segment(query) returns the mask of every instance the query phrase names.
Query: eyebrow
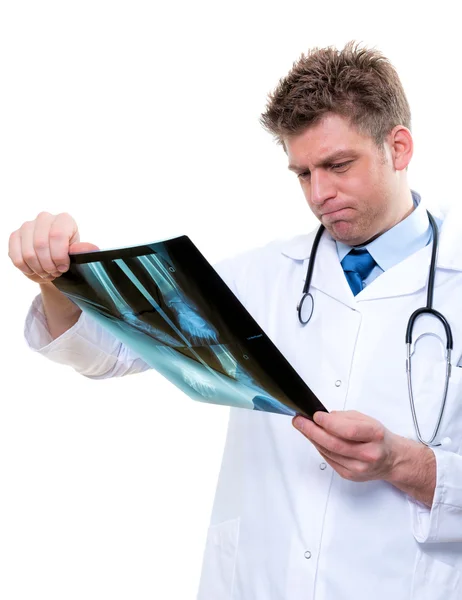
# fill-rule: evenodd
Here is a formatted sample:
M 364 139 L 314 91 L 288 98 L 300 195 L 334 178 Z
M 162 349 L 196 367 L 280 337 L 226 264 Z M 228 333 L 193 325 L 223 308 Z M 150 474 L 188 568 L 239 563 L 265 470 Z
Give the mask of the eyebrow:
M 352 150 L 343 150 L 341 151 L 337 151 L 326 157 L 318 164 L 314 166 L 321 167 L 328 167 L 332 165 L 345 158 L 355 159 L 358 156 L 356 152 Z M 309 169 L 301 165 L 289 164 L 288 169 L 292 171 L 298 171 L 302 172 Z

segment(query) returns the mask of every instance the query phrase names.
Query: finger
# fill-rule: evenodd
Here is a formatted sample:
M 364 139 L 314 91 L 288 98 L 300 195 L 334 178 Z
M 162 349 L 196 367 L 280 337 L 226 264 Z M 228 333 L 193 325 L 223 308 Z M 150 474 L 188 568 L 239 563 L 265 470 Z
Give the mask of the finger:
M 345 471 L 349 471 L 348 470 L 343 462 L 347 459 L 344 457 L 339 457 L 338 455 L 334 455 L 322 447 L 316 444 L 313 444 L 323 459 L 331 466 L 337 471 L 341 469 Z
M 67 271 L 69 267 L 69 251 L 70 245 L 79 242 L 79 237 L 77 225 L 73 218 L 68 213 L 61 213 L 55 217 L 51 224 L 49 232 L 49 243 L 50 255 L 57 272 L 61 273 Z
M 319 453 L 330 466 L 340 475 L 344 478 L 353 481 L 364 481 L 374 479 L 371 471 L 369 465 L 363 463 L 357 460 L 342 456 L 336 455 L 315 444 L 314 444 Z
M 379 441 L 383 440 L 385 431 L 383 425 L 374 419 L 358 413 L 352 415 L 349 410 L 347 413 L 342 411 L 327 413 L 318 410 L 313 416 L 314 422 L 328 432 L 344 439 L 358 442 Z
M 70 254 L 75 253 L 98 251 L 99 247 L 93 244 L 85 242 L 77 242 L 79 243 L 74 243 L 69 247 Z
M 387 449 L 381 444 L 372 442 L 370 443 L 361 443 L 357 445 L 357 452 L 354 456 L 342 455 L 337 454 L 328 449 L 316 444 L 314 444 L 317 449 L 334 461 L 342 465 L 352 473 L 354 480 L 359 481 L 371 480 L 380 478 L 384 479 L 386 475 L 392 467 Z
M 25 263 L 23 256 L 21 242 L 21 235 L 18 229 L 10 235 L 9 242 L 9 250 L 8 254 L 14 265 L 17 268 L 26 275 L 33 275 L 34 273 L 30 267 Z
M 42 267 L 34 248 L 34 232 L 35 222 L 26 222 L 20 227 L 21 247 L 21 252 L 23 260 L 31 271 L 43 279 L 49 279 L 49 275 Z
M 358 447 L 363 443 L 343 439 L 330 433 L 318 425 L 303 417 L 298 417 L 293 420 L 294 426 L 300 431 L 312 442 L 338 455 L 353 457 L 357 455 Z
M 55 263 L 52 258 L 50 248 L 50 232 L 54 221 L 56 217 L 46 212 L 42 212 L 36 217 L 33 235 L 33 246 L 39 262 L 44 272 L 51 275 L 58 275 L 59 271 Z
M 318 444 L 313 442 L 313 444 L 318 451 L 322 456 L 339 465 L 340 465 L 346 469 L 351 470 L 360 469 L 363 463 L 358 459 L 335 453 L 324 447 Z
M 339 413 L 344 414 L 345 418 L 350 419 L 364 421 L 374 420 L 373 418 L 358 411 L 354 410 L 345 410 L 343 411 L 331 411 L 331 415 L 333 413 Z

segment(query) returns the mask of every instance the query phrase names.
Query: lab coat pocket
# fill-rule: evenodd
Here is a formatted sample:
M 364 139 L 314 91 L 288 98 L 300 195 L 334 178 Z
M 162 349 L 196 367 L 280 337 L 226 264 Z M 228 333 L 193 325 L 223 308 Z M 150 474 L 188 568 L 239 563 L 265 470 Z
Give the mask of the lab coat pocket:
M 417 558 L 414 572 L 412 589 L 411 600 L 448 600 L 462 597 L 462 574 L 458 569 L 440 561 L 435 559 L 425 552 L 419 551 Z
M 240 519 L 236 518 L 210 526 L 208 531 L 204 556 L 202 571 L 197 600 L 232 600 L 234 577 L 239 535 L 239 527 Z

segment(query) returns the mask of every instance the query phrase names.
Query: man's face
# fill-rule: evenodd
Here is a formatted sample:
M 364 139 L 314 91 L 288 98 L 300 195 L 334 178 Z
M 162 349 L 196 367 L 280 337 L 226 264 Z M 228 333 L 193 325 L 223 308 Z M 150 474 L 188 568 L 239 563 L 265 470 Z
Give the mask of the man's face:
M 306 199 L 312 211 L 334 238 L 349 245 L 358 245 L 371 240 L 392 227 L 405 216 L 404 212 L 409 210 L 409 206 L 403 206 L 403 199 L 399 193 L 397 173 L 393 165 L 391 145 L 386 140 L 383 149 L 379 149 L 371 137 L 360 133 L 344 118 L 335 114 L 328 114 L 318 123 L 311 126 L 301 134 L 283 138 L 289 160 L 289 168 L 297 174 Z

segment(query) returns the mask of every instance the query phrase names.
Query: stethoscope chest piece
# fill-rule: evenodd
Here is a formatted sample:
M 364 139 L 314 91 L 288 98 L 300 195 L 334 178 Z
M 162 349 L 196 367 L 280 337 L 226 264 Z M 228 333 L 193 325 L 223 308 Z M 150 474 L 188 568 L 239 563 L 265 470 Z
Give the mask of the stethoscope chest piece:
M 300 323 L 305 326 L 310 320 L 312 316 L 314 307 L 314 302 L 312 294 L 309 292 L 304 293 L 297 307 L 298 314 Z

